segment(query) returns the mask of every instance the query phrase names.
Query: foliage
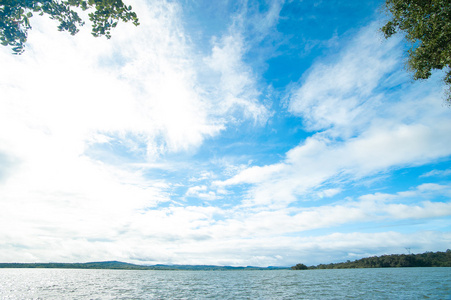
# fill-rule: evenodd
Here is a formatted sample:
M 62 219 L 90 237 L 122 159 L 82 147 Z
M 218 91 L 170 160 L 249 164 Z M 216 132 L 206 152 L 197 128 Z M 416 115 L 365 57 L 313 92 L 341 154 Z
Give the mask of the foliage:
M 294 266 L 290 268 L 293 270 L 305 270 L 309 268 L 304 264 L 300 263 L 299 263 Z
M 393 268 L 400 267 L 451 267 L 451 250 L 448 249 L 446 252 L 427 252 L 420 254 L 411 254 L 407 255 L 403 254 L 399 255 L 396 254 L 392 255 L 387 255 L 364 258 L 358 260 L 332 264 L 323 264 L 308 267 L 308 269 L 335 269 L 358 268 L 382 268 L 389 267 Z M 299 270 L 296 268 L 299 264 L 291 268 L 294 270 Z
M 400 31 L 404 32 L 406 39 L 410 42 L 411 47 L 408 51 L 408 68 L 414 72 L 414 79 L 428 79 L 431 75 L 431 71 L 435 69 L 442 70 L 443 68 L 447 72 L 444 79 L 449 88 L 448 92 L 451 91 L 451 3 L 450 0 L 386 0 L 385 5 L 392 18 L 384 25 L 381 29 L 385 36 L 387 38 Z M 451 93 L 449 93 L 447 100 L 451 102 Z
M 120 0 L 12 0 L 0 0 L 0 41 L 3 46 L 10 46 L 16 55 L 23 53 L 28 34 L 28 30 L 32 28 L 30 24 L 30 19 L 34 14 L 45 15 L 59 22 L 58 31 L 68 31 L 71 35 L 75 35 L 79 31 L 79 27 L 84 25 L 84 22 L 76 11 L 80 11 L 92 10 L 88 15 L 92 25 L 92 33 L 95 37 L 104 36 L 109 39 L 111 36 L 111 29 L 117 26 L 119 21 L 127 22 L 130 21 L 135 25 L 139 25 L 139 21 L 135 12 L 133 12 L 131 6 L 127 6 Z

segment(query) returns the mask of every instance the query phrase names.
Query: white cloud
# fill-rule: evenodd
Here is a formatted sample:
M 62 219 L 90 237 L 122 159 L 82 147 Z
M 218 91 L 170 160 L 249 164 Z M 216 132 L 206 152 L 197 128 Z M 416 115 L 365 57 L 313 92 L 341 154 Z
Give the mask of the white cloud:
M 404 219 L 417 219 L 437 217 L 450 216 L 451 214 L 451 203 L 431 202 L 423 202 L 421 206 L 419 205 L 413 207 L 408 205 L 402 204 L 395 204 L 389 205 L 387 209 L 394 217 Z
M 245 56 L 250 49 L 268 35 L 271 30 L 277 23 L 278 17 L 281 7 L 279 0 L 272 3 L 268 11 L 261 15 L 254 15 L 250 21 L 247 15 L 247 8 L 243 7 L 239 14 L 233 18 L 232 23 L 229 27 L 227 32 L 220 37 L 213 37 L 212 42 L 211 56 L 205 58 L 204 61 L 210 71 L 208 76 L 212 82 L 210 89 L 216 96 L 216 104 L 220 114 L 228 113 L 229 119 L 237 113 L 242 113 L 246 119 L 253 119 L 255 123 L 261 124 L 265 124 L 272 114 L 270 110 L 269 105 L 260 100 L 262 96 L 261 88 L 258 83 L 258 76 L 245 61 Z
M 202 171 L 198 177 L 194 177 L 190 178 L 190 181 L 196 182 L 199 181 L 210 180 L 216 177 L 216 176 L 213 172 L 209 171 Z
M 125 23 L 115 31 L 115 37 L 110 41 L 92 38 L 84 31 L 72 38 L 56 31 L 52 22 L 44 19 L 38 19 L 41 27 L 35 26 L 29 40 L 31 46 L 28 52 L 18 58 L 12 58 L 8 51 L 3 51 L 2 61 L 8 71 L 2 74 L 9 79 L 3 83 L 12 91 L 6 94 L 11 104 L 3 109 L 10 113 L 16 111 L 21 119 L 32 126 L 47 130 L 71 141 L 78 139 L 78 149 L 90 134 L 106 133 L 110 135 L 119 135 L 121 139 L 126 139 L 125 133 L 131 133 L 140 138 L 147 147 L 150 155 L 168 151 L 179 151 L 199 146 L 205 137 L 217 134 L 223 128 L 222 124 L 210 118 L 207 112 L 208 104 L 196 90 L 195 71 L 187 58 L 189 51 L 183 40 L 177 19 L 177 10 L 175 5 L 156 2 L 152 7 L 138 6 L 142 17 L 142 25 L 130 31 Z M 39 57 L 39 60 L 29 63 L 32 57 Z M 58 40 L 58 44 L 53 45 L 51 40 Z M 46 35 L 40 32 L 39 28 L 45 31 Z M 146 36 L 146 40 L 139 37 Z
M 1 232 L 7 242 L 15 240 L 31 251 L 24 251 L 27 261 L 41 257 L 44 245 L 48 249 L 61 249 L 55 258 L 66 260 L 70 257 L 88 255 L 91 248 L 104 247 L 105 243 L 86 245 L 91 240 L 99 239 L 116 240 L 121 231 L 125 230 L 136 215 L 163 202 L 169 202 L 171 185 L 163 180 L 146 180 L 144 167 L 125 162 L 99 161 L 99 157 L 89 157 L 91 147 L 103 144 L 114 148 L 106 154 L 120 156 L 115 152 L 125 151 L 127 155 L 142 152 L 141 162 L 151 161 L 160 154 L 185 151 L 200 146 L 206 137 L 218 134 L 224 127 L 224 122 L 208 113 L 209 104 L 196 83 L 195 69 L 178 20 L 178 5 L 159 1 L 146 4 L 138 1 L 134 6 L 141 18 L 141 26 L 132 29 L 129 24 L 122 24 L 114 31 L 112 40 L 94 39 L 84 30 L 74 37 L 57 31 L 53 22 L 45 18 L 35 17 L 26 52 L 21 56 L 12 56 L 6 47 L 1 47 L 0 58 L 2 66 L 0 73 L 2 96 L 0 104 L 0 150 L 2 160 L 14 162 L 8 165 L 2 163 L 0 189 L 2 197 L 1 228 L 9 228 Z M 76 250 L 68 251 L 71 246 L 86 246 L 83 253 L 75 254 Z M 114 149 L 115 143 L 125 146 L 126 150 Z
M 273 210 L 269 207 L 258 210 L 243 209 L 239 207 L 226 210 L 215 208 L 190 207 L 186 213 L 202 216 L 209 221 L 208 226 L 198 227 L 196 233 L 204 233 L 214 240 L 225 240 L 234 238 L 245 239 L 251 238 L 277 236 L 308 231 L 323 228 L 333 228 L 340 225 L 351 224 L 358 222 L 374 222 L 383 224 L 387 221 L 422 219 L 438 216 L 442 217 L 451 215 L 451 203 L 424 201 L 420 202 L 414 201 L 419 197 L 423 197 L 422 184 L 416 188 L 411 190 L 416 192 L 408 195 L 405 191 L 394 194 L 385 194 L 363 195 L 359 199 L 342 201 L 327 205 L 305 208 L 285 208 Z M 436 196 L 448 196 L 450 186 L 442 186 L 442 188 L 436 191 Z M 169 211 L 176 210 L 182 214 L 183 208 L 171 208 L 165 214 L 172 215 Z M 208 190 L 202 186 L 191 189 L 196 192 Z M 224 216 L 217 220 L 213 218 L 215 213 Z M 185 232 L 182 236 L 192 236 L 195 232 Z M 193 228 L 197 226 L 185 224 L 182 228 Z M 193 213 L 197 211 L 202 213 Z
M 426 251 L 434 238 L 441 236 L 444 246 L 449 237 L 439 232 L 420 233 L 406 235 L 399 233 L 362 233 L 310 235 L 311 230 L 324 228 L 331 231 L 338 226 L 360 222 L 374 222 L 385 227 L 388 221 L 423 219 L 451 215 L 451 203 L 425 201 L 419 204 L 406 204 L 394 203 L 394 199 L 407 196 L 403 192 L 386 196 L 377 200 L 366 195 L 357 200 L 317 207 L 254 211 L 237 208 L 226 210 L 215 207 L 200 207 L 192 206 L 142 209 L 139 213 L 128 210 L 127 205 L 108 205 L 109 199 L 102 203 L 82 198 L 72 202 L 62 201 L 56 195 L 47 201 L 29 202 L 21 200 L 3 208 L 0 224 L 3 229 L 14 223 L 14 227 L 0 233 L 5 244 L 15 243 L 23 246 L 25 250 L 18 253 L 13 249 L 3 251 L 0 257 L 3 262 L 17 259 L 28 261 L 45 258 L 49 261 L 72 261 L 77 257 L 83 260 L 100 260 L 106 256 L 124 260 L 134 259 L 149 263 L 203 263 L 233 265 L 287 265 L 305 255 L 314 263 L 331 262 L 328 256 L 335 250 L 334 260 L 358 252 L 362 257 L 366 254 L 395 253 L 407 246 Z M 444 186 L 433 190 L 449 194 L 449 186 Z M 208 188 L 201 186 L 191 190 L 195 192 L 204 192 Z M 137 197 L 129 189 L 127 202 Z M 422 194 L 424 187 L 420 186 L 412 190 Z M 48 246 L 57 249 L 50 257 Z M 11 213 L 18 209 L 22 214 Z M 114 189 L 111 194 L 119 192 Z M 35 214 L 44 211 L 48 213 Z
M 447 176 L 451 174 L 451 169 L 446 169 L 448 170 L 433 170 L 424 174 L 421 175 L 421 177 L 426 177 L 439 176 L 443 177 Z
M 217 100 L 221 114 L 232 112 L 237 109 L 242 112 L 246 118 L 251 118 L 258 122 L 265 123 L 270 115 L 268 108 L 259 103 L 260 92 L 258 90 L 256 84 L 256 75 L 253 74 L 251 68 L 242 61 L 245 50 L 243 37 L 238 33 L 232 33 L 221 38 L 220 42 L 214 42 L 211 56 L 205 60 L 207 64 L 219 77 L 220 84 L 217 92 L 219 99 Z
M 365 195 L 358 197 L 362 200 L 371 201 L 391 201 L 407 199 L 425 199 L 429 200 L 434 198 L 437 196 L 443 196 L 447 197 L 451 196 L 451 186 L 447 185 L 442 185 L 434 183 L 425 183 L 420 185 L 413 189 L 406 191 L 401 191 L 394 194 L 378 193 Z
M 114 243 L 107 240 L 94 241 L 83 239 L 60 240 L 47 237 L 39 242 L 35 239 L 33 244 L 27 243 L 33 248 L 17 252 L 3 251 L 0 256 L 1 261 L 12 261 L 16 259 L 23 261 L 35 261 L 38 256 L 40 261 L 69 261 L 74 261 L 85 261 L 86 256 L 96 260 L 103 259 L 106 255 L 124 260 L 132 257 L 131 261 L 139 263 L 160 263 L 229 265 L 244 266 L 251 265 L 266 266 L 270 265 L 291 266 L 300 262 L 310 265 L 351 260 L 369 256 L 398 253 L 405 253 L 405 248 L 409 247 L 415 254 L 437 249 L 445 252 L 451 241 L 451 234 L 429 231 L 412 234 L 405 234 L 394 232 L 368 233 L 337 233 L 320 236 L 295 236 L 261 237 L 253 239 L 199 240 L 192 242 L 163 242 L 149 237 L 144 244 L 141 239 L 128 236 Z M 55 249 L 50 255 L 47 247 Z
M 256 166 L 245 169 L 235 176 L 223 182 L 219 181 L 216 181 L 215 184 L 220 186 L 227 185 L 246 183 L 257 183 L 265 180 L 269 180 L 269 176 L 273 176 L 283 168 L 283 164 L 277 164 L 273 165 L 265 166 L 262 167 Z
M 180 238 L 184 228 L 189 229 L 185 238 L 201 239 L 209 234 L 197 228 L 209 224 L 209 217 L 205 220 L 201 208 L 172 208 L 169 213 L 152 210 L 160 203 L 173 201 L 172 189 L 178 184 L 163 180 L 148 180 L 145 173 L 150 169 L 168 169 L 176 167 L 157 158 L 167 154 L 188 153 L 201 145 L 205 139 L 217 135 L 231 122 L 238 122 L 245 118 L 264 124 L 269 116 L 269 110 L 259 102 L 260 93 L 252 69 L 242 61 L 246 50 L 240 32 L 232 30 L 213 45 L 212 55 L 203 61 L 200 67 L 180 22 L 180 8 L 177 3 L 164 1 L 133 1 L 132 5 L 139 14 L 141 25 L 121 24 L 114 30 L 112 40 L 91 38 L 88 28 L 84 28 L 74 37 L 57 31 L 54 22 L 44 17 L 34 16 L 26 52 L 21 56 L 12 56 L 6 47 L 0 48 L 0 86 L 3 94 L 0 103 L 0 160 L 0 193 L 2 197 L 1 228 L 9 228 L 0 232 L 3 241 L 7 244 L 16 243 L 25 249 L 19 258 L 11 251 L 1 257 L 2 261 L 19 260 L 31 261 L 44 259 L 66 261 L 79 257 L 84 259 L 101 259 L 107 256 L 122 257 L 133 254 L 133 245 L 142 244 L 141 238 L 154 235 L 163 239 L 151 251 L 156 254 L 166 252 L 159 249 L 170 246 L 164 241 L 172 236 Z M 187 190 L 187 196 L 196 196 L 203 200 L 216 200 L 228 192 L 223 189 L 209 190 L 203 185 Z M 210 90 L 211 84 L 200 79 L 215 71 L 218 79 L 214 90 Z M 121 243 L 123 232 L 130 232 L 129 240 L 135 244 L 126 247 Z M 204 172 L 197 180 L 209 180 L 211 172 Z M 49 256 L 45 249 L 60 249 Z M 212 69 L 206 72 L 205 63 Z
M 328 128 L 332 126 L 348 128 L 351 124 L 356 127 L 369 120 L 369 108 L 374 107 L 374 103 L 378 100 L 372 93 L 378 86 L 383 78 L 396 67 L 399 67 L 399 61 L 396 56 L 400 56 L 399 39 L 393 39 L 383 44 L 377 37 L 376 24 L 372 24 L 359 33 L 340 54 L 337 61 L 332 63 L 317 63 L 309 72 L 300 88 L 294 89 L 289 101 L 289 111 L 302 117 L 309 130 L 318 130 Z
M 333 188 L 331 189 L 327 189 L 317 193 L 320 198 L 325 198 L 332 197 L 338 194 L 342 191 L 340 188 Z
M 391 232 L 369 233 L 360 233 L 356 232 L 350 233 L 336 233 L 315 238 L 315 237 L 302 238 L 299 242 L 299 249 L 292 249 L 297 252 L 298 262 L 302 262 L 307 264 L 328 263 L 333 259 L 337 262 L 342 262 L 348 260 L 354 260 L 364 257 L 397 253 L 401 254 L 406 252 L 405 247 L 410 247 L 416 253 L 420 253 L 430 251 L 431 247 L 438 247 L 445 251 L 450 240 L 451 236 L 449 233 L 444 233 L 428 231 L 420 232 L 413 234 L 405 234 L 389 231 Z M 440 241 L 439 244 L 434 244 L 434 241 Z
M 28 180 L 40 181 L 43 193 L 46 188 L 43 184 L 53 177 L 60 182 L 68 182 L 62 186 L 75 190 L 70 185 L 82 178 L 84 173 L 93 174 L 104 166 L 85 157 L 93 147 L 103 144 L 113 151 L 101 150 L 104 158 L 122 151 L 139 155 L 141 160 L 153 160 L 166 153 L 186 151 L 200 146 L 206 137 L 217 135 L 229 120 L 222 118 L 230 109 L 243 109 L 246 118 L 267 120 L 268 110 L 258 103 L 256 84 L 250 68 L 240 60 L 243 53 L 241 41 L 230 37 L 224 37 L 222 44 L 216 46 L 210 61 L 221 75 L 220 91 L 229 91 L 231 102 L 222 100 L 218 103 L 227 103 L 228 109 L 219 112 L 213 108 L 216 104 L 202 87 L 203 83 L 198 81 L 196 68 L 191 50 L 187 43 L 179 18 L 180 9 L 177 4 L 160 1 L 149 3 L 134 1 L 133 6 L 140 16 L 141 26 L 135 28 L 130 24 L 121 24 L 116 28 L 110 41 L 92 38 L 87 27 L 74 37 L 56 31 L 54 22 L 38 16 L 33 17 L 33 29 L 30 33 L 27 51 L 21 56 L 12 56 L 6 48 L 1 49 L 0 58 L 3 67 L 0 76 L 3 96 L 0 106 L 0 127 L 12 129 L 0 132 L 1 150 L 5 158 L 14 157 L 23 166 L 13 172 L 23 172 L 15 177 L 26 176 Z M 108 179 L 93 178 L 90 186 L 94 193 L 96 180 Z M 115 143 L 124 146 L 125 150 L 115 149 Z M 10 174 L 11 167 L 7 168 L 0 174 Z
M 190 197 L 196 197 L 203 200 L 215 200 L 218 198 L 215 192 L 213 191 L 208 191 L 207 186 L 203 185 L 201 186 L 196 186 L 188 188 L 187 193 L 186 191 L 185 196 Z
M 434 77 L 431 81 L 413 84 L 403 82 L 405 74 L 392 71 L 401 64 L 394 53 L 399 53 L 401 48 L 397 40 L 384 43 L 374 38 L 376 27 L 371 25 L 361 31 L 338 56 L 338 60 L 329 64 L 321 63 L 314 64 L 300 86 L 292 89 L 289 110 L 303 118 L 309 130 L 324 129 L 315 133 L 286 153 L 286 158 L 280 163 L 259 167 L 249 167 L 231 178 L 216 184 L 225 186 L 246 183 L 253 185 L 248 194 L 247 205 L 287 205 L 305 197 L 314 190 L 318 193 L 323 192 L 320 187 L 326 183 L 335 184 L 357 180 L 405 166 L 418 166 L 451 155 L 451 137 L 447 133 L 451 128 L 449 113 L 442 105 L 441 91 L 436 88 Z M 392 90 L 380 90 L 381 86 L 390 85 Z M 402 83 L 402 91 L 396 87 Z

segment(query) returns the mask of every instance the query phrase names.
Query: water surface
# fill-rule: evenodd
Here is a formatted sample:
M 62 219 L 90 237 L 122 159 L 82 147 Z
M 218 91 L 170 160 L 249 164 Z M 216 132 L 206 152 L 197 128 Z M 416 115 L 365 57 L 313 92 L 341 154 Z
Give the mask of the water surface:
M 387 268 L 381 269 L 309 270 L 305 271 L 277 270 L 251 271 L 146 271 L 110 270 L 40 269 L 0 269 L 0 299 L 345 299 L 451 299 L 451 268 Z

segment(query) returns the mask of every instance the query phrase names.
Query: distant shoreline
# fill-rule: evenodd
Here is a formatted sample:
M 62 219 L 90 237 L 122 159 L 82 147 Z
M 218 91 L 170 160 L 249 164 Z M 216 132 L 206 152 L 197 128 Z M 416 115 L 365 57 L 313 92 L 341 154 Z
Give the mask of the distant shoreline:
M 419 254 L 397 254 L 369 257 L 356 260 L 338 263 L 322 264 L 314 266 L 307 266 L 301 263 L 291 267 L 256 267 L 252 266 L 240 267 L 226 266 L 204 265 L 165 265 L 161 264 L 155 265 L 140 265 L 117 261 L 88 262 L 86 263 L 0 263 L 0 268 L 22 268 L 34 269 L 38 268 L 55 269 L 99 269 L 122 270 L 180 270 L 203 271 L 207 270 L 216 271 L 245 270 L 303 270 L 326 269 L 344 269 L 367 268 L 392 268 L 415 267 L 451 267 L 451 250 L 449 249 L 445 252 L 427 252 Z
M 451 250 L 449 249 L 444 252 L 427 252 L 419 254 L 397 254 L 377 256 L 364 258 L 353 261 L 341 262 L 342 263 L 321 264 L 314 266 L 307 266 L 301 263 L 300 263 L 290 268 L 294 270 L 329 269 L 344 269 L 367 268 L 389 268 L 412 267 L 451 267 Z
M 9 268 L 22 269 L 26 268 L 31 269 L 42 268 L 49 269 L 98 269 L 121 270 L 167 270 L 178 271 L 182 270 L 201 271 L 208 270 L 217 271 L 240 270 L 287 270 L 291 268 L 287 267 L 266 267 L 268 268 L 250 266 L 244 267 L 221 266 L 207 265 L 148 265 L 150 266 L 133 264 L 117 261 L 105 261 L 101 262 L 75 263 L 0 263 L 0 268 Z

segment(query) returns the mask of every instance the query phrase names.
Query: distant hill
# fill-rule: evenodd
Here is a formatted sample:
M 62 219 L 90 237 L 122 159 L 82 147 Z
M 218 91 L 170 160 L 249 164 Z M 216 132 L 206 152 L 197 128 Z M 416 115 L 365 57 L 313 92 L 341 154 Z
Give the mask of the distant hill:
M 389 267 L 393 268 L 400 267 L 451 267 L 451 250 L 448 249 L 446 252 L 427 252 L 420 254 L 410 254 L 408 255 L 404 254 L 398 255 L 398 254 L 378 256 L 364 258 L 353 261 L 349 261 L 340 263 L 322 264 L 315 266 L 311 266 L 307 267 L 306 265 L 300 263 L 290 268 L 293 270 L 320 269 L 334 269 L 357 268 L 384 268 Z
M 115 261 L 106 261 L 104 262 L 99 262 L 77 263 L 0 263 L 0 268 L 48 268 L 71 269 L 109 269 L 132 270 L 148 270 L 161 269 L 165 270 L 166 268 L 159 266 L 154 266 L 156 267 L 137 265 L 123 262 Z
M 47 268 L 70 269 L 104 269 L 127 270 L 193 270 L 191 271 L 200 270 L 217 270 L 221 271 L 232 270 L 264 270 L 287 269 L 287 268 L 272 267 L 264 268 L 248 266 L 244 267 L 220 266 L 206 265 L 139 265 L 116 261 L 105 261 L 103 262 L 73 263 L 0 263 L 0 268 Z

